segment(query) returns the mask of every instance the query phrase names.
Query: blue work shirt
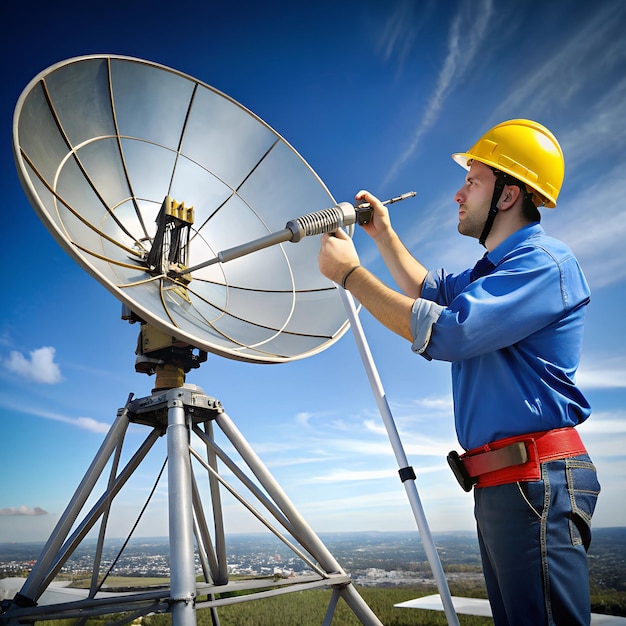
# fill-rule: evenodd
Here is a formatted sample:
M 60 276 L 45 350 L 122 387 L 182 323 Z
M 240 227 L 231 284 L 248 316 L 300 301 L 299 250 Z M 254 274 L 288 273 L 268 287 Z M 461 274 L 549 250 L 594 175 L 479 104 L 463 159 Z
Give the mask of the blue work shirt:
M 576 258 L 565 244 L 547 235 L 539 223 L 532 223 L 515 232 L 487 255 L 495 267 L 490 274 L 470 282 L 471 269 L 456 275 L 447 274 L 442 270 L 429 272 L 422 287 L 422 297 L 416 300 L 411 321 L 414 340 L 413 350 L 427 358 L 451 362 L 456 431 L 460 444 L 468 450 L 505 437 L 577 425 L 589 416 L 591 407 L 573 380 L 580 360 L 583 332 L 584 309 L 590 298 L 589 288 Z

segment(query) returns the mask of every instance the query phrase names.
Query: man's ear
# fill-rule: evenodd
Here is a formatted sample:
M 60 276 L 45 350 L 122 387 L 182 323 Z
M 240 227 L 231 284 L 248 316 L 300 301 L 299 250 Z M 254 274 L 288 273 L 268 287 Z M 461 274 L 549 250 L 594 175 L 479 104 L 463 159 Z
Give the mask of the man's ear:
M 501 196 L 499 204 L 499 211 L 507 210 L 513 207 L 521 196 L 521 189 L 516 185 L 506 185 L 503 190 Z

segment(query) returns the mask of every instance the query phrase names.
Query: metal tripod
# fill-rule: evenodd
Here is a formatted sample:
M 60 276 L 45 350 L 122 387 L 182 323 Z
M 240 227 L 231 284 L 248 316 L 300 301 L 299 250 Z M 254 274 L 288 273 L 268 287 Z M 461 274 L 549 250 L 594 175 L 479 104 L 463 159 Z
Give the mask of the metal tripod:
M 353 586 L 350 579 L 321 540 L 312 530 L 227 415 L 219 401 L 206 395 L 199 387 L 184 384 L 180 387 L 155 392 L 149 397 L 129 400 L 117 417 L 21 590 L 0 616 L 0 623 L 12 626 L 28 621 L 84 617 L 125 612 L 125 623 L 149 613 L 171 612 L 173 626 L 196 626 L 196 609 L 209 608 L 212 612 L 213 624 L 219 624 L 216 607 L 274 595 L 314 588 L 333 588 L 323 625 L 330 625 L 338 600 L 342 597 L 363 625 L 383 626 Z M 162 434 L 167 437 L 169 519 L 170 585 L 134 593 L 114 594 L 99 591 L 98 580 L 107 524 L 112 501 Z M 224 487 L 258 519 L 304 561 L 312 573 L 287 579 L 229 581 L 220 488 Z M 38 601 L 76 548 L 99 521 L 100 529 L 94 561 L 91 586 L 84 599 L 60 604 L 37 606 Z M 124 467 L 118 472 L 125 433 L 130 422 L 152 427 L 149 434 Z M 210 489 L 215 542 L 211 537 L 196 477 L 198 464 L 206 473 Z M 218 473 L 218 458 L 266 511 L 262 514 Z M 79 522 L 79 517 L 100 476 L 112 458 L 107 489 Z M 213 435 L 214 425 L 221 429 L 257 482 L 216 444 Z M 203 582 L 196 582 L 194 543 L 203 573 Z M 191 447 L 192 433 L 204 446 L 204 455 Z M 246 595 L 234 595 L 238 591 L 246 591 Z

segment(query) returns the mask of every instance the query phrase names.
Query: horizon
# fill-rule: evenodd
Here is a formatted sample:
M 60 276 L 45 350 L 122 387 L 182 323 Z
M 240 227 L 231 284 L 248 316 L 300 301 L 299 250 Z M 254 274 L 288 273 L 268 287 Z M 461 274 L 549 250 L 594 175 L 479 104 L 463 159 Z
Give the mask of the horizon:
M 374 535 L 378 534 L 397 535 L 415 535 L 421 542 L 421 537 L 417 528 L 413 529 L 401 530 L 354 530 L 323 531 L 316 533 L 320 538 L 330 535 Z M 165 542 L 169 541 L 169 535 L 160 535 L 158 536 L 133 536 L 129 538 L 120 536 L 107 536 L 104 543 L 130 540 L 145 541 L 149 540 Z M 256 537 L 271 538 L 282 543 L 280 539 L 270 532 L 251 531 L 253 532 L 240 531 L 242 532 L 225 532 L 225 538 L 250 537 Z M 462 530 L 451 530 L 439 531 L 430 529 L 433 537 L 451 535 L 459 535 L 468 536 L 477 542 L 476 532 L 470 529 Z M 45 544 L 49 537 L 23 541 L 6 541 L 0 540 L 0 546 L 19 544 Z M 591 545 L 593 545 L 593 536 L 595 532 L 616 531 L 626 531 L 626 526 L 592 526 L 592 540 Z M 86 542 L 97 542 L 97 537 L 89 535 L 79 544 L 82 545 Z

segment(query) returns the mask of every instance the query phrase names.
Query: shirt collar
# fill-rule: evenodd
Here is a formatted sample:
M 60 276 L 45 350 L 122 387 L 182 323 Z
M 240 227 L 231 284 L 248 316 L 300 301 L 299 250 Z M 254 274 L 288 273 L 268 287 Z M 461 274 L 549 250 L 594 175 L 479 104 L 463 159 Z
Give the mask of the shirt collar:
M 487 258 L 495 265 L 498 265 L 506 255 L 523 242 L 531 237 L 546 233 L 539 222 L 534 222 L 524 226 L 513 233 L 502 242 L 495 248 L 487 254 Z

